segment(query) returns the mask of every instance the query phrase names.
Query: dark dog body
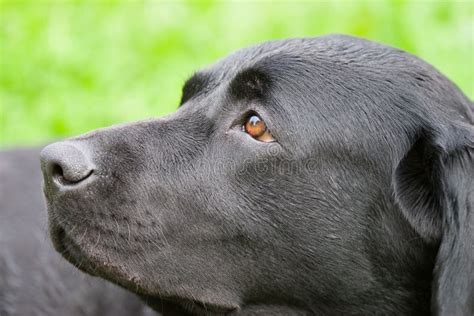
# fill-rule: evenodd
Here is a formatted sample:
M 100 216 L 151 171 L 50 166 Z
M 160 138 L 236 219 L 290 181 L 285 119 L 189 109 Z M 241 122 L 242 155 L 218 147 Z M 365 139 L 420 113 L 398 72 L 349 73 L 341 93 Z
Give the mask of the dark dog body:
M 53 241 L 58 251 L 85 271 L 112 280 L 149 299 L 151 305 L 165 313 L 192 314 L 330 314 L 427 314 L 431 310 L 444 315 L 469 314 L 473 309 L 473 165 L 473 128 L 472 103 L 448 80 L 421 60 L 398 50 L 366 41 L 342 36 L 330 36 L 316 39 L 298 39 L 272 42 L 242 50 L 193 76 L 183 88 L 182 108 L 165 118 L 104 129 L 47 147 L 41 154 Z M 246 129 L 249 118 L 265 120 L 274 142 L 258 141 Z
M 41 190 L 41 174 L 38 169 L 39 149 L 19 149 L 0 152 L 0 316 L 20 316 L 39 315 L 58 316 L 69 315 L 74 316 L 111 315 L 153 315 L 154 313 L 147 308 L 138 297 L 102 280 L 83 274 L 62 259 L 53 248 L 47 234 L 47 215 Z

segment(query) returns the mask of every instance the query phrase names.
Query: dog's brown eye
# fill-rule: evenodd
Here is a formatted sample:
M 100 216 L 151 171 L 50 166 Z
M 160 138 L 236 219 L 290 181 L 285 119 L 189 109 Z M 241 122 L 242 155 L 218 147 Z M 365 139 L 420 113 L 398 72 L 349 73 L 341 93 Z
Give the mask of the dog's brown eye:
M 243 127 L 245 132 L 247 133 L 254 138 L 260 141 L 265 142 L 270 142 L 275 141 L 273 137 L 269 132 L 265 123 L 258 115 L 253 114 L 249 116 Z

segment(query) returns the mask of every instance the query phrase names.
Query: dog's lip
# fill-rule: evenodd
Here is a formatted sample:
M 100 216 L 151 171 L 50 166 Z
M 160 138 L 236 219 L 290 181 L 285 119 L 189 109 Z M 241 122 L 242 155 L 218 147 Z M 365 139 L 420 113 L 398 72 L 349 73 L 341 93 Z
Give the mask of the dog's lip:
M 119 266 L 109 261 L 97 260 L 88 255 L 81 248 L 61 225 L 53 224 L 51 228 L 53 244 L 55 248 L 65 259 L 84 272 L 96 277 L 104 277 L 114 283 L 119 284 L 124 287 L 139 295 L 152 306 L 160 310 L 164 303 L 173 306 L 178 306 L 185 312 L 185 305 L 191 305 L 201 313 L 208 315 L 227 315 L 239 309 L 239 305 L 233 304 L 222 304 L 208 301 L 204 299 L 194 298 L 192 299 L 174 295 L 170 293 L 149 293 L 135 284 L 139 278 L 131 274 L 127 273 Z M 189 315 L 193 315 L 190 311 Z
M 55 248 L 64 258 L 70 262 L 79 269 L 93 276 L 97 276 L 92 269 L 87 269 L 85 265 L 77 264 L 83 261 L 87 256 L 81 251 L 80 246 L 75 243 L 73 239 L 69 237 L 66 231 L 62 226 L 58 225 L 54 225 L 51 230 L 52 232 L 52 241 Z
M 105 260 L 93 255 L 89 253 L 71 237 L 63 227 L 59 225 L 54 225 L 51 230 L 52 232 L 52 239 L 55 249 L 67 260 L 79 269 L 93 276 L 104 277 L 108 279 L 115 279 L 126 280 L 123 282 L 135 282 L 137 276 L 126 272 L 119 266 L 107 259 Z
M 215 303 L 210 303 L 195 299 L 184 299 L 180 297 L 172 296 L 169 297 L 157 296 L 140 295 L 147 304 L 163 314 L 163 315 L 167 315 L 167 311 L 169 307 L 179 308 L 179 315 L 194 315 L 196 311 L 200 314 L 210 315 L 214 316 L 221 315 L 227 315 L 232 313 L 239 309 L 239 305 L 223 305 Z M 192 305 L 192 311 L 188 311 L 185 307 L 187 305 Z
M 206 303 L 199 301 L 193 301 L 194 304 L 198 306 L 201 310 L 207 313 L 209 312 L 218 315 L 226 315 L 238 309 L 238 307 L 234 306 L 228 306 L 210 303 Z

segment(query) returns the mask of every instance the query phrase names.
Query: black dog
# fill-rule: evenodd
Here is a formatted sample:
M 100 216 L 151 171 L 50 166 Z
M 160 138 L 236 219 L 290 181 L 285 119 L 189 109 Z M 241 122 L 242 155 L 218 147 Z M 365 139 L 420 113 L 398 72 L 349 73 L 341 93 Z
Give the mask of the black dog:
M 17 149 L 0 152 L 0 316 L 7 316 L 80 316 L 154 315 L 152 311 L 135 295 L 97 278 L 93 278 L 80 272 L 66 262 L 54 251 L 47 234 L 47 216 L 41 191 L 41 174 L 38 167 L 39 149 Z
M 193 75 L 184 86 L 180 110 L 167 117 L 104 129 L 46 147 L 41 154 L 52 239 L 57 250 L 83 271 L 111 280 L 148 299 L 150 305 L 166 314 L 313 315 L 389 315 L 412 314 L 470 315 L 474 309 L 474 230 L 474 153 L 473 104 L 446 78 L 423 61 L 399 50 L 347 36 L 330 36 L 319 38 L 276 41 L 242 50 Z

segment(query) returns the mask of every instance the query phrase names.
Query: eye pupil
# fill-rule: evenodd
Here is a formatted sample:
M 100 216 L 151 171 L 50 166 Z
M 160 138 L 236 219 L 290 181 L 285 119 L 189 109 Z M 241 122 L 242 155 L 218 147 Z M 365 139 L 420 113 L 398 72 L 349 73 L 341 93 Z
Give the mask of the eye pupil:
M 256 125 L 260 122 L 261 122 L 261 120 L 258 116 L 254 115 L 250 117 L 249 122 L 250 123 L 255 126 Z
M 266 125 L 264 121 L 256 114 L 252 114 L 247 117 L 245 123 L 242 127 L 243 131 L 250 135 L 252 137 L 262 142 L 271 142 L 276 141 L 268 130 Z
M 247 120 L 244 127 L 245 127 L 245 131 L 253 137 L 256 138 L 262 136 L 266 131 L 266 125 L 263 120 L 262 120 L 256 115 L 251 115 Z

